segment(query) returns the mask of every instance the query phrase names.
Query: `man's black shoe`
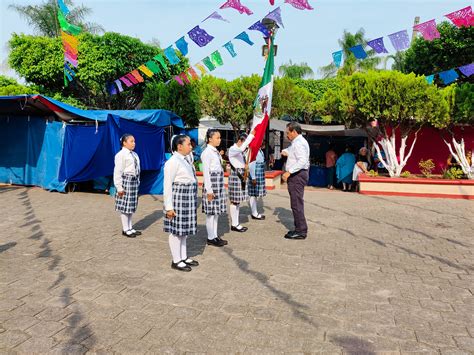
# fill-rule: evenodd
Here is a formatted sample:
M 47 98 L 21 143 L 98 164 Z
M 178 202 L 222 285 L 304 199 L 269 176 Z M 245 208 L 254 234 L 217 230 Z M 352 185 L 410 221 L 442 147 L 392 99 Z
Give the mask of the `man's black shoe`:
M 221 247 L 225 245 L 223 241 L 218 239 L 219 238 L 215 238 L 211 240 L 208 239 L 207 241 L 207 245 L 211 245 L 217 247 Z
M 292 235 L 296 233 L 296 231 L 292 230 L 294 231 L 289 231 L 285 234 L 285 238 Z
M 264 215 L 256 216 L 251 215 L 251 218 L 255 220 L 265 220 L 266 217 Z
M 306 239 L 307 235 L 303 234 L 296 233 L 289 235 L 287 235 L 285 237 L 286 239 L 301 240 Z

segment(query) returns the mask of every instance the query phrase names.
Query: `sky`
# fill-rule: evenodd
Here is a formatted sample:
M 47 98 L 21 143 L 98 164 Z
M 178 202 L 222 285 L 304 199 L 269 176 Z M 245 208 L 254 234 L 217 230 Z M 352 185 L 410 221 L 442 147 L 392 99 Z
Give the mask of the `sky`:
M 410 35 L 415 16 L 420 16 L 422 22 L 434 19 L 441 22 L 443 15 L 473 4 L 470 0 L 308 0 L 314 10 L 298 10 L 280 0 L 275 0 L 275 5 L 271 6 L 268 0 L 241 0 L 242 4 L 254 11 L 253 15 L 240 14 L 234 9 L 218 9 L 226 0 L 77 0 L 74 4 L 82 4 L 94 10 L 87 20 L 101 24 L 107 31 L 116 32 L 138 38 L 145 43 L 157 39 L 164 49 L 172 44 L 198 24 L 215 38 L 210 44 L 201 48 L 196 45 L 186 36 L 189 46 L 189 58 L 192 65 L 219 49 L 223 57 L 224 65 L 212 72 L 215 76 L 231 79 L 256 73 L 262 75 L 265 60 L 261 56 L 261 47 L 264 43 L 262 35 L 256 31 L 247 31 L 255 45 L 251 46 L 239 40 L 233 41 L 237 56 L 233 59 L 222 46 L 278 6 L 281 7 L 284 27 L 278 30 L 275 42 L 278 46 L 278 54 L 275 60 L 276 68 L 290 60 L 294 63 L 306 62 L 315 72 L 315 78 L 320 77 L 317 69 L 332 62 L 332 52 L 339 50 L 338 41 L 345 29 L 352 32 L 364 27 L 368 39 L 378 38 L 408 28 Z M 43 1 L 25 0 L 0 0 L 0 74 L 15 75 L 7 66 L 8 47 L 7 43 L 12 33 L 21 33 L 34 34 L 26 21 L 12 10 L 8 9 L 8 5 L 14 3 L 20 5 L 38 4 Z M 216 10 L 231 23 L 214 20 L 201 21 Z M 389 41 L 386 37 L 385 44 L 390 53 L 395 53 Z

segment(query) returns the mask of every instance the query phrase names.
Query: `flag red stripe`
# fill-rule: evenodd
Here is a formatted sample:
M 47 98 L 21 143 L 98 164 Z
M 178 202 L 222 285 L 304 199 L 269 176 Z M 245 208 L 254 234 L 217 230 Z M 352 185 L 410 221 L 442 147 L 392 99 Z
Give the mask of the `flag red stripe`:
M 268 125 L 269 119 L 268 113 L 265 113 L 265 115 L 261 123 L 256 126 L 255 129 L 255 136 L 251 143 L 250 142 L 249 147 L 251 151 L 250 158 L 250 162 L 255 160 L 259 150 L 260 149 L 265 136 L 266 130 Z

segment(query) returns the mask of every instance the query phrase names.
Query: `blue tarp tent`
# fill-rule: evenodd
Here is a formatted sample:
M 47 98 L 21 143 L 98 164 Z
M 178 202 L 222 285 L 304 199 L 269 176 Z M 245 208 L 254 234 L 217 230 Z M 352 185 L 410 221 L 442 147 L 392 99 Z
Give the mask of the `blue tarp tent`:
M 137 143 L 136 150 L 141 160 L 141 193 L 161 194 L 163 189 L 162 167 L 165 160 L 165 128 L 172 127 L 180 131 L 184 129 L 182 119 L 170 111 L 162 110 L 82 110 L 41 95 L 0 96 L 0 132 L 4 133 L 0 143 L 0 182 L 5 183 L 40 186 L 49 190 L 64 191 L 68 182 L 105 181 L 105 185 L 110 184 L 113 170 L 113 156 L 120 149 L 119 138 L 125 132 L 135 135 Z

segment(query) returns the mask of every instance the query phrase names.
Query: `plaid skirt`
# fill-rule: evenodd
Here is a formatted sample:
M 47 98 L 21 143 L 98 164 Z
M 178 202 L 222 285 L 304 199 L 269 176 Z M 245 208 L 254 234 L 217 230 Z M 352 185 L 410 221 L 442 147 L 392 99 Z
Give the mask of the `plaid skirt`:
M 248 186 L 248 195 L 254 197 L 261 197 L 266 196 L 265 179 L 265 163 L 256 163 L 255 176 L 257 183 L 255 187 L 249 179 Z
M 125 214 L 130 214 L 135 213 L 138 205 L 138 197 L 140 181 L 138 176 L 128 175 L 122 175 L 123 184 L 122 183 L 125 194 L 120 198 L 116 192 L 115 197 L 115 210 Z
M 221 215 L 227 213 L 227 204 L 225 191 L 224 186 L 224 172 L 211 172 L 210 175 L 212 187 L 213 192 L 215 196 L 213 200 L 209 202 L 207 198 L 207 193 L 203 184 L 202 207 L 202 212 L 207 215 Z
M 169 219 L 164 216 L 164 232 L 171 233 L 177 236 L 184 236 L 195 235 L 197 232 L 197 183 L 191 183 L 185 184 L 183 183 L 173 183 L 172 188 L 172 201 L 176 215 L 173 219 Z
M 248 200 L 247 188 L 242 189 L 242 183 L 241 179 L 237 175 L 236 171 L 232 170 L 229 177 L 229 199 L 231 203 L 240 203 L 244 201 Z M 238 173 L 244 176 L 244 169 L 237 169 Z M 248 183 L 248 178 L 247 181 Z

